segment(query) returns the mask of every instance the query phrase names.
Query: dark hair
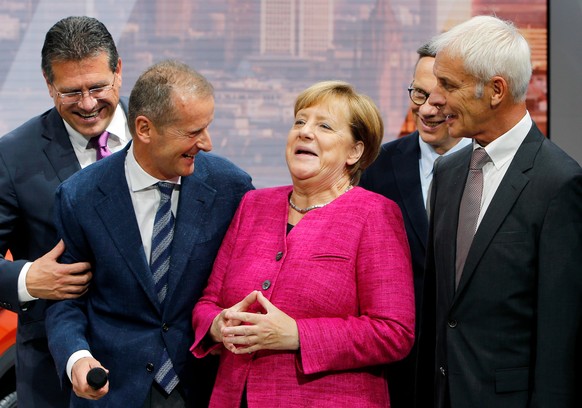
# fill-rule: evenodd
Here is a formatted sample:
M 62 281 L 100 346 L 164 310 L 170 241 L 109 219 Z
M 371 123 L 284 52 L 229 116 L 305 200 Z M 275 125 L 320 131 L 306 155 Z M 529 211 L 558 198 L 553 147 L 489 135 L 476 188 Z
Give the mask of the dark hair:
M 420 59 L 424 57 L 430 57 L 434 58 L 436 57 L 436 53 L 432 47 L 430 42 L 427 42 L 422 45 L 417 49 L 418 59 Z
M 129 100 L 128 113 L 129 128 L 135 138 L 135 121 L 138 116 L 145 116 L 157 127 L 162 128 L 176 119 L 173 96 L 176 91 L 180 94 L 187 93 L 193 94 L 201 98 L 213 97 L 214 89 L 211 83 L 202 75 L 184 63 L 174 60 L 165 60 L 153 65 L 140 75 L 131 92 Z
M 46 35 L 41 54 L 41 67 L 43 72 L 49 83 L 53 83 L 54 75 L 52 68 L 52 63 L 60 61 L 80 61 L 88 58 L 97 56 L 104 52 L 108 54 L 109 58 L 109 65 L 112 72 L 116 71 L 119 57 L 115 44 L 111 35 L 105 26 L 101 22 L 94 18 L 85 16 L 70 16 L 59 21 L 50 28 Z

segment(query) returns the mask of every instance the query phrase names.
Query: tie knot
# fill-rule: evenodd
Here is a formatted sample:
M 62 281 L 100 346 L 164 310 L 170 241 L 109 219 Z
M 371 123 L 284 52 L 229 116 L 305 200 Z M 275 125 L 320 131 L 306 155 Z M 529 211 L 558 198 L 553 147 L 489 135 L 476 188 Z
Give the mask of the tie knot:
M 489 155 L 487 153 L 484 148 L 478 148 L 473 151 L 473 152 L 471 160 L 470 167 L 473 170 L 480 170 L 485 164 L 491 160 Z
M 169 200 L 171 196 L 172 192 L 174 188 L 174 184 L 173 183 L 165 182 L 158 182 L 157 184 L 162 197 L 162 200 Z
M 94 146 L 102 148 L 107 146 L 107 141 L 109 136 L 109 132 L 108 131 L 104 131 L 101 135 L 91 138 L 91 140 Z

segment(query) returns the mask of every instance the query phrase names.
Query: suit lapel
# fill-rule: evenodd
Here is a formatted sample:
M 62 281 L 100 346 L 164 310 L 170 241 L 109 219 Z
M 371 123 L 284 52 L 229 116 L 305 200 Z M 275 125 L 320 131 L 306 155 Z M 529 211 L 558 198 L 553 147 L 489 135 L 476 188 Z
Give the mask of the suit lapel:
M 209 222 L 211 209 L 217 192 L 204 182 L 208 175 L 201 156 L 197 156 L 194 175 L 183 177 L 181 187 L 174 232 L 168 290 L 168 298 L 172 298 L 173 294 L 180 286 L 181 277 L 185 271 L 189 256 L 196 244 L 202 240 L 206 240 L 206 226 Z
M 125 174 L 125 159 L 129 145 L 120 152 L 110 157 L 111 163 L 106 169 L 98 183 L 99 188 L 103 195 L 101 200 L 96 201 L 95 208 L 100 217 L 112 243 L 125 261 L 127 267 L 132 273 L 151 301 L 159 309 L 159 304 L 149 266 L 144 253 L 140 232 L 137 223 Z
M 80 166 L 62 119 L 54 107 L 47 117 L 46 122 L 43 126 L 43 136 L 48 142 L 44 148 L 44 152 L 48 160 L 51 164 L 57 176 L 61 182 L 64 181 L 80 169 Z
M 532 168 L 535 158 L 544 138 L 535 125 L 534 125 L 517 151 L 490 204 L 477 230 L 473 241 L 468 253 L 467 258 L 457 292 L 456 298 L 461 293 L 470 280 L 483 255 L 497 232 L 509 213 L 514 204 L 529 181 L 529 177 L 525 173 Z
M 420 184 L 419 158 L 420 150 L 418 140 L 418 132 L 415 132 L 408 140 L 402 140 L 398 149 L 399 154 L 395 154 L 392 158 L 395 178 L 402 200 L 403 206 L 410 220 L 415 220 L 411 223 L 425 250 L 426 250 L 428 230 L 428 221 Z
M 437 166 L 436 173 L 433 177 L 436 201 L 434 204 L 435 212 L 432 214 L 435 225 L 435 231 L 439 231 L 439 234 L 433 239 L 438 240 L 442 240 L 440 247 L 444 248 L 443 253 L 438 255 L 443 263 L 443 270 L 450 271 L 444 278 L 445 287 L 448 304 L 452 301 L 455 294 L 455 270 L 456 242 L 458 219 L 458 214 L 460 202 L 467 176 L 471 155 L 471 148 L 464 152 L 442 158 L 443 162 L 451 159 L 451 166 L 441 170 L 441 166 Z

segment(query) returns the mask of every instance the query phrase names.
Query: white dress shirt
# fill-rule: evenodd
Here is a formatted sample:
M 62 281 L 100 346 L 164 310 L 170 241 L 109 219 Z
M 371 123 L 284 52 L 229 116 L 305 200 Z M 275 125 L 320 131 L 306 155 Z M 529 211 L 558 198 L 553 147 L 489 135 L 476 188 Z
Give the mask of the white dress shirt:
M 487 145 L 485 149 L 492 160 L 483 166 L 483 191 L 481 203 L 481 207 L 477 223 L 477 229 L 480 223 L 515 155 L 517 151 L 529 132 L 532 126 L 532 119 L 527 111 L 523 118 L 510 130 Z M 474 140 L 473 145 L 473 149 L 480 147 Z

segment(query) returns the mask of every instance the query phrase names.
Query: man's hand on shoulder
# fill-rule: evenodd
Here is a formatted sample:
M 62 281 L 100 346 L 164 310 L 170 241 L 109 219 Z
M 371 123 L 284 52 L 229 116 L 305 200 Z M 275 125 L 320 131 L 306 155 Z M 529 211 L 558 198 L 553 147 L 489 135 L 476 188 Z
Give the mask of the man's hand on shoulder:
M 88 289 L 89 283 L 92 277 L 91 266 L 89 262 L 80 262 L 72 264 L 62 264 L 57 261 L 59 257 L 65 250 L 65 246 L 62 239 L 52 250 L 32 263 L 26 277 L 26 287 L 30 295 L 36 298 L 54 300 L 72 299 L 83 295 Z

